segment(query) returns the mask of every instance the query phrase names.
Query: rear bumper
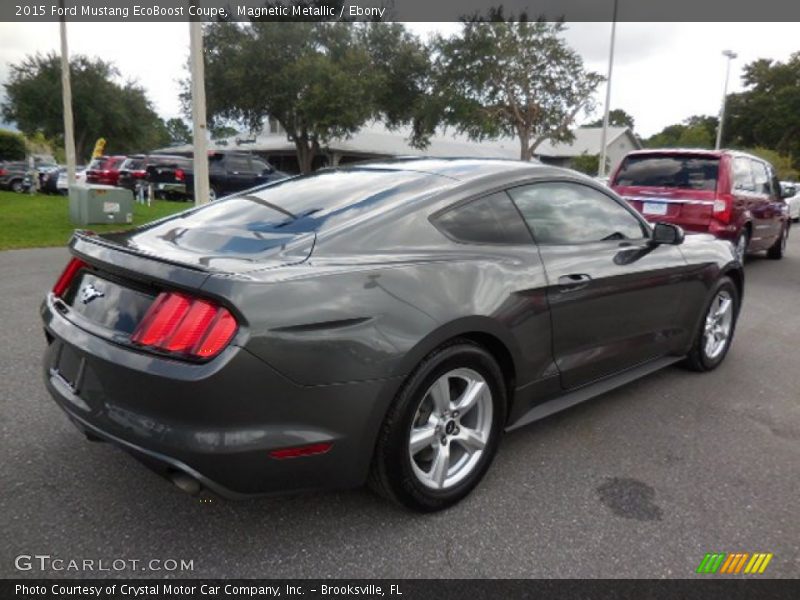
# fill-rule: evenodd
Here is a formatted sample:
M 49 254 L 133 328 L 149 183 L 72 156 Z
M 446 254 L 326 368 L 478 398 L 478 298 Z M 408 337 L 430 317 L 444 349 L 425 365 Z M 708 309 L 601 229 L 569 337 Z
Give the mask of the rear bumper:
M 185 195 L 187 192 L 187 188 L 186 184 L 174 183 L 155 183 L 154 186 L 156 191 L 160 192 L 181 194 Z
M 189 364 L 152 356 L 104 340 L 77 327 L 46 300 L 41 309 L 49 341 L 43 364 L 45 387 L 79 429 L 119 446 L 163 473 L 178 471 L 189 475 L 214 492 L 226 497 L 360 486 L 365 481 L 377 432 L 396 384 L 395 380 L 362 382 L 325 386 L 300 386 L 289 381 L 243 348 L 230 347 L 209 364 Z M 328 441 L 334 446 L 325 454 L 280 460 L 270 457 L 271 450 L 305 445 Z

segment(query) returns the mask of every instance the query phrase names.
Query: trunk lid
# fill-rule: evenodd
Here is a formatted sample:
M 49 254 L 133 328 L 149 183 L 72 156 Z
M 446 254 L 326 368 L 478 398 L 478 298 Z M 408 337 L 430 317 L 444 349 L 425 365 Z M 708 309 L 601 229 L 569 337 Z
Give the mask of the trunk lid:
M 64 314 L 84 329 L 122 344 L 130 344 L 130 337 L 158 295 L 164 291 L 184 292 L 193 297 L 204 297 L 226 306 L 231 300 L 202 289 L 210 275 L 248 277 L 247 273 L 301 263 L 310 257 L 316 237 L 315 233 L 300 226 L 291 227 L 294 217 L 250 199 L 233 198 L 181 213 L 134 230 L 100 235 L 77 231 L 70 243 L 72 254 L 85 263 L 78 271 L 58 302 Z

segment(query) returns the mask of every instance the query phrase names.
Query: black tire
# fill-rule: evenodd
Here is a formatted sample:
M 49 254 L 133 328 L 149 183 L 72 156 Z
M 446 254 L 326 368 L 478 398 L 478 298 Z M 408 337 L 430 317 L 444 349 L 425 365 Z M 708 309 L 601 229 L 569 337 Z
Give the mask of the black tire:
M 10 184 L 10 190 L 16 193 L 22 193 L 24 190 L 24 185 L 23 180 L 19 179 L 14 179 Z
M 767 257 L 774 260 L 778 260 L 783 258 L 789 233 L 789 225 L 788 223 L 783 226 L 780 237 L 775 242 L 767 251 Z
M 372 462 L 369 485 L 376 493 L 406 507 L 422 512 L 438 511 L 453 505 L 469 494 L 486 473 L 496 453 L 505 422 L 506 408 L 506 390 L 502 372 L 493 357 L 482 347 L 468 340 L 458 339 L 439 348 L 426 357 L 405 382 L 386 415 L 379 434 Z M 471 369 L 483 377 L 491 392 L 492 417 L 489 435 L 480 457 L 464 479 L 445 489 L 435 490 L 425 486 L 414 472 L 408 444 L 413 421 L 431 386 L 441 377 L 454 369 Z
M 710 371 L 718 367 L 723 361 L 728 352 L 734 336 L 740 308 L 740 299 L 737 287 L 729 277 L 723 276 L 716 283 L 707 299 L 691 350 L 682 364 L 693 371 L 702 372 Z M 705 327 L 707 318 L 714 302 L 723 289 L 729 294 L 733 302 L 732 311 L 732 321 L 729 335 L 719 355 L 710 358 L 705 349 Z

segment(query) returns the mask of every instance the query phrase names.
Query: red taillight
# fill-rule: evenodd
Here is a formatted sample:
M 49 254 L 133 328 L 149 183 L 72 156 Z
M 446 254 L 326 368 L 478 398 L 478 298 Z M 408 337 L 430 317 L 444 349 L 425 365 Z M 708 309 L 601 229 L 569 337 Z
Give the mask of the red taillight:
M 7 175 L 8 171 L 6 169 L 0 168 L 0 176 L 4 176 Z
M 69 262 L 53 287 L 52 292 L 56 297 L 61 297 L 68 288 L 78 271 L 89 266 L 85 262 L 77 258 L 73 258 Z
M 145 170 L 135 170 L 137 171 L 133 171 L 132 176 L 135 178 L 142 178 L 146 177 L 147 173 Z
M 235 318 L 224 308 L 205 300 L 192 298 L 183 294 L 165 292 L 160 294 L 148 310 L 130 339 L 134 343 L 169 353 L 193 356 L 197 358 L 212 358 L 224 349 L 236 333 L 237 325 Z
M 329 451 L 332 447 L 332 443 L 326 442 L 303 446 L 273 450 L 269 452 L 270 457 L 277 459 L 284 459 L 323 454 Z
M 175 172 L 175 176 L 176 180 L 180 181 L 184 181 L 185 177 L 185 173 L 184 170 L 180 169 L 176 169 Z
M 733 203 L 734 197 L 730 194 L 718 194 L 713 203 L 713 214 L 715 219 L 723 223 L 729 223 L 732 215 Z

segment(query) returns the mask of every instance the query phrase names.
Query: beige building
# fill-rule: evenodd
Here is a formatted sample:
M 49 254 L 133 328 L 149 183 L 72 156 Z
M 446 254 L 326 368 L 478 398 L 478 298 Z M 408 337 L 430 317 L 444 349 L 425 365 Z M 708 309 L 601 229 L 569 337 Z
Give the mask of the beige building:
M 391 132 L 378 122 L 364 127 L 350 138 L 330 140 L 321 150 L 314 162 L 315 167 L 344 164 L 366 160 L 403 156 L 504 158 L 514 160 L 519 158 L 519 140 L 508 138 L 476 142 L 454 132 L 445 132 L 433 137 L 426 149 L 418 149 L 407 143 L 411 131 L 405 127 Z M 298 172 L 294 145 L 276 123 L 271 122 L 261 134 L 241 134 L 209 143 L 209 151 L 238 151 L 251 152 L 267 159 L 277 168 L 289 172 Z M 594 155 L 599 153 L 601 128 L 580 128 L 575 131 L 575 141 L 570 144 L 552 144 L 545 142 L 539 146 L 534 154 L 541 162 L 569 167 L 571 158 L 586 153 Z M 608 128 L 608 153 L 613 168 L 628 151 L 642 147 L 628 128 Z M 158 149 L 159 153 L 191 154 L 191 145 Z

